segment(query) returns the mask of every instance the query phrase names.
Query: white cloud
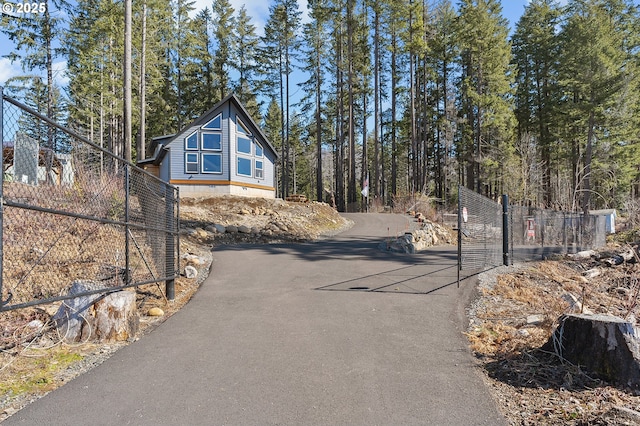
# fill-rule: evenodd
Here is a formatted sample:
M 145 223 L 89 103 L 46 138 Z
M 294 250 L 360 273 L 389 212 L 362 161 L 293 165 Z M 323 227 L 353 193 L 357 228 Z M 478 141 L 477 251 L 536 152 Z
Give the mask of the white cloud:
M 0 58 L 0 86 L 4 86 L 7 80 L 11 78 L 22 74 L 22 69 L 18 63 L 14 63 L 12 64 L 10 60 L 6 58 Z
M 69 78 L 67 74 L 67 62 L 68 61 L 64 60 L 59 62 L 53 63 L 52 68 L 53 72 L 54 84 L 59 87 L 66 87 L 69 82 Z
M 0 86 L 4 86 L 9 79 L 16 76 L 25 75 L 25 74 L 18 63 L 12 63 L 6 58 L 0 58 Z M 67 75 L 67 60 L 53 63 L 52 67 L 55 86 L 64 87 L 69 83 L 69 79 Z M 28 75 L 39 75 L 46 81 L 46 73 L 43 69 L 41 72 L 32 72 Z

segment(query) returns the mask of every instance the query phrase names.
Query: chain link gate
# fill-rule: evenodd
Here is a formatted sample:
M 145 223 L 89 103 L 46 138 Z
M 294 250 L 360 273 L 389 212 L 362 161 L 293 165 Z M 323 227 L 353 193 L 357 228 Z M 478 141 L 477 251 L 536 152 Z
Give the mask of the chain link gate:
M 2 161 L 0 223 L 2 242 L 0 249 L 0 312 L 62 300 L 83 295 L 113 292 L 124 288 L 164 282 L 167 299 L 174 299 L 174 280 L 179 276 L 179 195 L 177 189 L 17 101 L 3 94 L 0 87 L 2 97 L 0 131 L 2 138 Z M 75 281 L 89 282 L 91 290 L 81 294 L 66 295 L 67 288 Z
M 459 186 L 458 191 L 458 254 L 459 270 L 468 269 L 476 269 L 503 264 L 503 214 L 501 205 L 463 186 Z

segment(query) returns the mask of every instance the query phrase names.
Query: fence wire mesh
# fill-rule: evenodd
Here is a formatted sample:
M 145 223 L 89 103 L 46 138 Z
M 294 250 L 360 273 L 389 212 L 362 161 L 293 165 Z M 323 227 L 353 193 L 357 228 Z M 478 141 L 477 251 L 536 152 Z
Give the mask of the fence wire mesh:
M 529 208 L 531 207 L 509 206 L 510 237 L 510 255 L 513 262 L 539 260 L 554 254 L 564 254 L 601 247 L 606 244 L 606 220 L 605 216 L 586 215 L 575 213 Z
M 171 282 L 178 274 L 179 243 L 178 194 L 176 189 L 71 131 L 55 123 L 11 98 L 2 95 L 2 208 L 0 212 L 2 238 L 0 296 L 0 311 L 15 309 L 67 298 L 66 291 L 74 281 L 92 282 L 93 294 L 150 283 Z
M 467 188 L 459 186 L 459 241 L 460 269 L 475 269 L 493 266 L 501 265 L 503 261 L 502 218 L 502 209 L 501 205 Z

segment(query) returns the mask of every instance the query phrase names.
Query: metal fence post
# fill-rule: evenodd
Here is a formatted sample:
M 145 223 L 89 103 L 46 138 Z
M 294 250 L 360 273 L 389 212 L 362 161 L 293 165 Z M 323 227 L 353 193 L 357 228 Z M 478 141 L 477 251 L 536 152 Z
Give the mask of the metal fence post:
M 125 221 L 125 260 L 124 283 L 126 285 L 130 284 L 131 279 L 130 274 L 130 243 L 129 234 L 130 230 L 129 226 L 130 222 L 130 211 L 129 209 L 131 200 L 130 183 L 130 168 L 129 164 L 125 163 L 124 165 L 125 173 L 125 203 L 124 207 Z
M 3 272 L 4 260 L 3 248 L 4 234 L 3 236 L 4 225 L 3 227 L 4 203 L 3 187 L 4 181 L 4 171 L 2 170 L 0 174 L 0 313 L 5 302 L 2 298 L 3 280 L 2 282 Z M 4 105 L 4 100 L 3 87 L 0 85 L 0 141 L 2 145 L 0 148 L 0 164 L 4 165 L 4 159 L 3 155 L 4 147 L 4 130 L 3 125 L 4 119 L 3 115 Z
M 165 284 L 165 292 L 168 300 L 175 300 L 175 294 L 175 229 L 174 216 L 176 212 L 174 211 L 175 201 L 174 189 L 168 185 L 165 188 L 165 217 L 166 231 L 165 266 L 165 276 L 170 277 Z
M 458 189 L 458 203 L 457 226 L 457 255 L 458 264 L 457 273 L 457 287 L 460 288 L 460 272 L 462 269 L 462 217 L 461 219 L 462 211 L 461 191 L 461 187 L 459 184 Z
M 503 213 L 502 217 L 503 227 L 503 263 L 505 266 L 509 266 L 509 222 L 508 195 L 503 193 L 502 198 L 502 209 Z

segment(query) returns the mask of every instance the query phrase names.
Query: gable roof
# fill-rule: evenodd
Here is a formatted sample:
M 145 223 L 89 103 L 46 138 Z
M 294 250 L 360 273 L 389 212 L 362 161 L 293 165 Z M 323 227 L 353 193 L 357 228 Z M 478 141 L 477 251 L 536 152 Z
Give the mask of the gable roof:
M 200 117 L 181 129 L 176 135 L 180 134 L 187 129 L 193 126 L 201 126 L 207 123 L 211 118 L 210 116 L 225 103 L 230 102 L 234 104 L 241 112 L 246 119 L 244 120 L 245 124 L 249 126 L 254 134 L 258 134 L 275 156 L 276 161 L 279 157 L 278 153 L 269 140 L 260 128 L 234 93 L 231 93 L 224 98 L 207 111 L 200 115 Z
M 157 137 L 152 138 L 151 147 L 154 151 L 153 156 L 138 161 L 137 164 L 153 164 L 158 165 L 162 160 L 168 151 L 167 145 L 174 141 L 176 136 L 181 134 L 189 128 L 195 126 L 199 127 L 205 124 L 210 120 L 210 116 L 225 103 L 230 102 L 243 114 L 245 124 L 249 126 L 254 134 L 258 134 L 267 146 L 267 147 L 275 156 L 276 162 L 279 157 L 278 153 L 261 129 L 256 123 L 243 105 L 233 92 L 231 93 L 197 118 L 174 134 Z

